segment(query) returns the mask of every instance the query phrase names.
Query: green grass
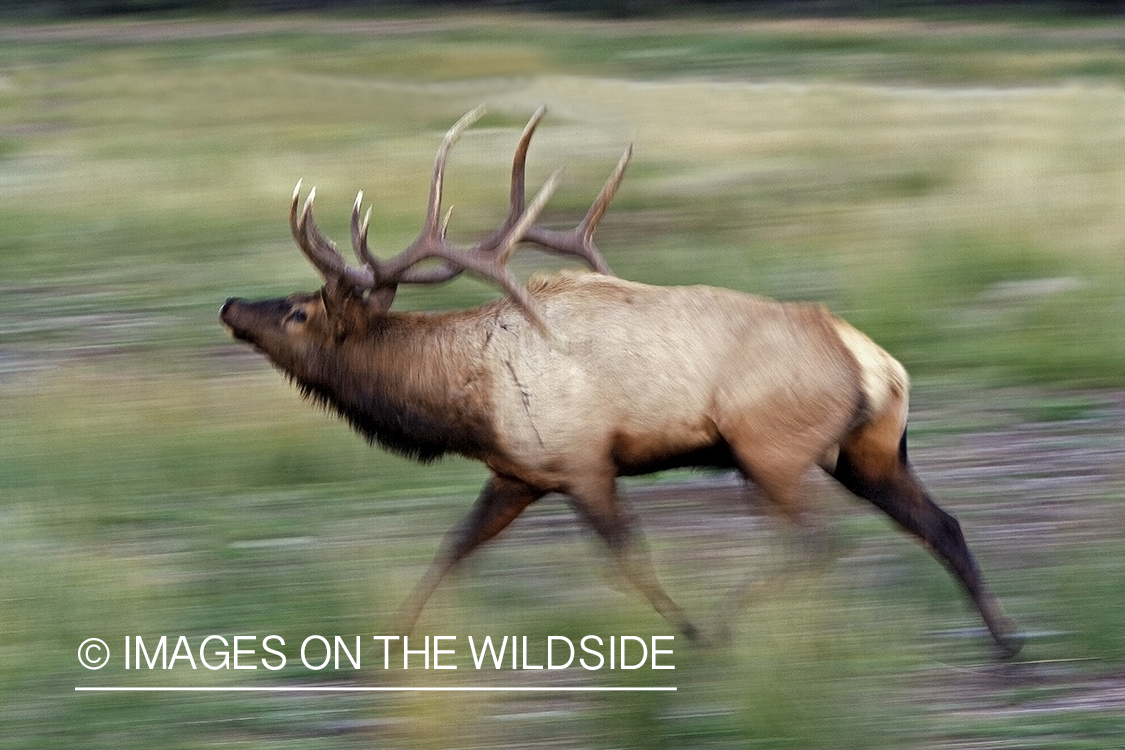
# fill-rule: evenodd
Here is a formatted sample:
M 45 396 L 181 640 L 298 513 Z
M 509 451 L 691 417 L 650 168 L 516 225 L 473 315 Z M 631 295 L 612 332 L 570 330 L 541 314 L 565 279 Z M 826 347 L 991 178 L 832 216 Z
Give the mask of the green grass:
M 919 664 L 980 662 L 982 646 L 926 636 L 970 621 L 955 587 L 929 557 L 866 515 L 839 523 L 844 545 L 878 562 L 804 576 L 739 619 L 731 645 L 701 652 L 676 644 L 675 693 L 556 696 L 75 695 L 75 684 L 289 684 L 329 680 L 432 685 L 433 674 L 254 672 L 86 672 L 75 663 L 78 643 L 95 635 L 118 647 L 127 635 L 282 634 L 290 644 L 312 633 L 362 635 L 390 631 L 392 613 L 484 480 L 484 468 L 458 459 L 423 468 L 370 448 L 340 424 L 302 403 L 279 375 L 225 336 L 215 317 L 222 299 L 314 288 L 319 280 L 289 240 L 285 211 L 294 182 L 319 185 L 318 221 L 341 240 L 356 189 L 374 204 L 371 245 L 384 256 L 408 243 L 421 222 L 433 152 L 450 122 L 483 100 L 491 112 L 454 150 L 447 179 L 456 239 L 471 239 L 502 217 L 510 152 L 526 117 L 543 102 L 550 108 L 528 164 L 532 184 L 567 166 L 547 220 L 576 221 L 628 141 L 636 154 L 598 242 L 619 275 L 653 283 L 710 283 L 790 299 L 822 299 L 908 364 L 930 417 L 912 432 L 930 454 L 1002 423 L 1103 424 L 1110 396 L 1125 386 L 1125 137 L 1120 26 L 682 20 L 624 24 L 485 15 L 409 20 L 383 27 L 340 18 L 283 18 L 251 26 L 227 19 L 161 23 L 154 37 L 130 22 L 57 26 L 42 35 L 0 26 L 0 683 L 5 747 L 26 748 L 485 746 L 509 736 L 511 746 L 848 748 L 932 747 L 948 740 L 1023 738 L 1042 747 L 1091 747 L 1121 725 L 1108 710 L 1037 712 L 1034 726 L 989 713 L 964 723 L 926 699 L 930 681 L 914 676 Z M 615 592 L 592 539 L 535 531 L 566 509 L 552 500 L 439 592 L 421 627 L 453 634 L 666 633 L 664 624 L 634 595 Z M 1118 554 L 1121 524 L 1109 523 L 993 575 L 1016 614 L 1057 635 L 1032 643 L 1037 658 L 1089 658 L 1091 675 L 1121 667 L 1125 586 Z M 742 568 L 759 569 L 777 541 L 715 542 L 694 559 L 666 532 L 649 535 L 663 577 L 693 613 L 713 608 Z M 440 288 L 401 291 L 401 308 L 459 308 L 495 296 L 491 287 L 464 279 Z M 972 525 L 988 526 L 995 498 L 986 480 L 976 492 L 947 488 Z M 650 684 L 663 674 L 584 674 L 586 685 Z M 1087 503 L 1115 508 L 1123 499 L 1111 476 Z M 529 252 L 514 261 L 521 276 L 558 262 Z M 1018 401 L 997 407 L 994 386 L 1020 386 Z M 990 693 L 1018 704 L 1031 699 L 1000 681 Z

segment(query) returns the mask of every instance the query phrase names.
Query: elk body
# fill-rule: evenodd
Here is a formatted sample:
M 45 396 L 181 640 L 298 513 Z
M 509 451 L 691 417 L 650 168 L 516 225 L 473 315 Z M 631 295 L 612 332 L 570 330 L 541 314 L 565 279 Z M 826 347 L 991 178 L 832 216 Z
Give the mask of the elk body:
M 465 520 L 448 535 L 432 566 L 404 606 L 401 625 L 407 633 L 443 576 L 473 550 L 499 533 L 529 505 L 550 492 L 564 493 L 574 509 L 605 542 L 624 573 L 662 615 L 689 637 L 697 631 L 657 581 L 630 516 L 618 501 L 615 478 L 684 466 L 734 467 L 786 516 L 800 523 L 805 513 L 801 479 L 817 465 L 853 493 L 875 505 L 924 544 L 959 580 L 1005 655 L 1019 650 L 1013 626 L 988 588 L 956 520 L 931 501 L 908 463 L 906 451 L 907 377 L 904 367 L 862 333 L 819 306 L 781 302 L 718 288 L 648 286 L 612 277 L 591 238 L 621 179 L 630 152 L 624 156 L 582 223 L 569 232 L 548 231 L 534 224 L 555 179 L 525 208 L 524 165 L 528 144 L 543 111 L 532 118 L 515 153 L 509 215 L 498 229 L 472 248 L 453 247 L 438 222 L 444 164 L 450 145 L 479 112 L 474 111 L 451 129 L 437 156 L 426 223 L 418 240 L 389 262 L 375 259 L 366 246 L 367 220 L 359 220 L 360 198 L 353 209 L 352 242 L 361 266 L 350 266 L 312 221 L 312 195 L 298 212 L 299 184 L 291 208 L 291 228 L 299 246 L 327 280 L 319 292 L 255 302 L 229 299 L 220 316 L 233 335 L 253 345 L 292 380 L 304 395 L 338 413 L 368 440 L 425 462 L 451 452 L 482 461 L 492 474 Z M 441 313 L 390 312 L 396 284 L 444 281 L 465 270 L 493 279 L 507 290 L 509 296 L 470 310 Z M 571 272 L 534 277 L 524 288 L 503 265 L 516 244 L 525 241 L 584 259 L 600 273 Z M 437 258 L 438 266 L 418 267 L 424 258 Z

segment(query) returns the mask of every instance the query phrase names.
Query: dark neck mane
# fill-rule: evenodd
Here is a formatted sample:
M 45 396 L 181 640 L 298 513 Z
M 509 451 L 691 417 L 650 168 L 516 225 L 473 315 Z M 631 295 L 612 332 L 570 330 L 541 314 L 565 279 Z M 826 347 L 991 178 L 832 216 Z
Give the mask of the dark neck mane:
M 478 458 L 496 444 L 488 400 L 489 379 L 481 361 L 466 350 L 464 333 L 456 334 L 446 327 L 416 326 L 383 326 L 341 343 L 322 363 L 318 375 L 308 380 L 289 375 L 304 397 L 341 416 L 366 439 L 400 455 L 427 463 L 449 452 Z M 428 317 L 411 317 L 416 323 Z

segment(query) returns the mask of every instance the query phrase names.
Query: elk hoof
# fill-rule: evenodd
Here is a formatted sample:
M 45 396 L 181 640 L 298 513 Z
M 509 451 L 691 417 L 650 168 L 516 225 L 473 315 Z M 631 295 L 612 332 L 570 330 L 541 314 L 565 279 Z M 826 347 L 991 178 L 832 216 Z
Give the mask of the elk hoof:
M 681 630 L 682 634 L 688 642 L 694 645 L 706 644 L 706 641 L 696 626 L 689 622 L 682 623 Z
M 1003 661 L 1008 661 L 1013 659 L 1019 654 L 1025 643 L 1025 638 L 1014 630 L 1013 632 L 997 637 L 996 641 L 999 651 L 999 658 Z

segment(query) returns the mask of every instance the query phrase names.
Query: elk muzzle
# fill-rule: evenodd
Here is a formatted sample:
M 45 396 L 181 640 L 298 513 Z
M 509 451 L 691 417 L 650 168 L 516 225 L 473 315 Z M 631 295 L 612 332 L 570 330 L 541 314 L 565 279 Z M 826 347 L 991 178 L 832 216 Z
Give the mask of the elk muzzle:
M 251 301 L 238 298 L 228 298 L 221 308 L 219 316 L 223 325 L 234 338 L 256 344 L 260 342 L 263 334 L 272 329 L 279 329 L 282 320 L 292 307 L 286 299 L 276 299 L 257 301 Z
M 236 325 L 239 308 L 245 304 L 245 301 L 238 298 L 231 297 L 226 300 L 222 306 L 219 313 L 219 317 L 224 327 L 234 338 L 246 340 L 243 334 L 244 330 Z

